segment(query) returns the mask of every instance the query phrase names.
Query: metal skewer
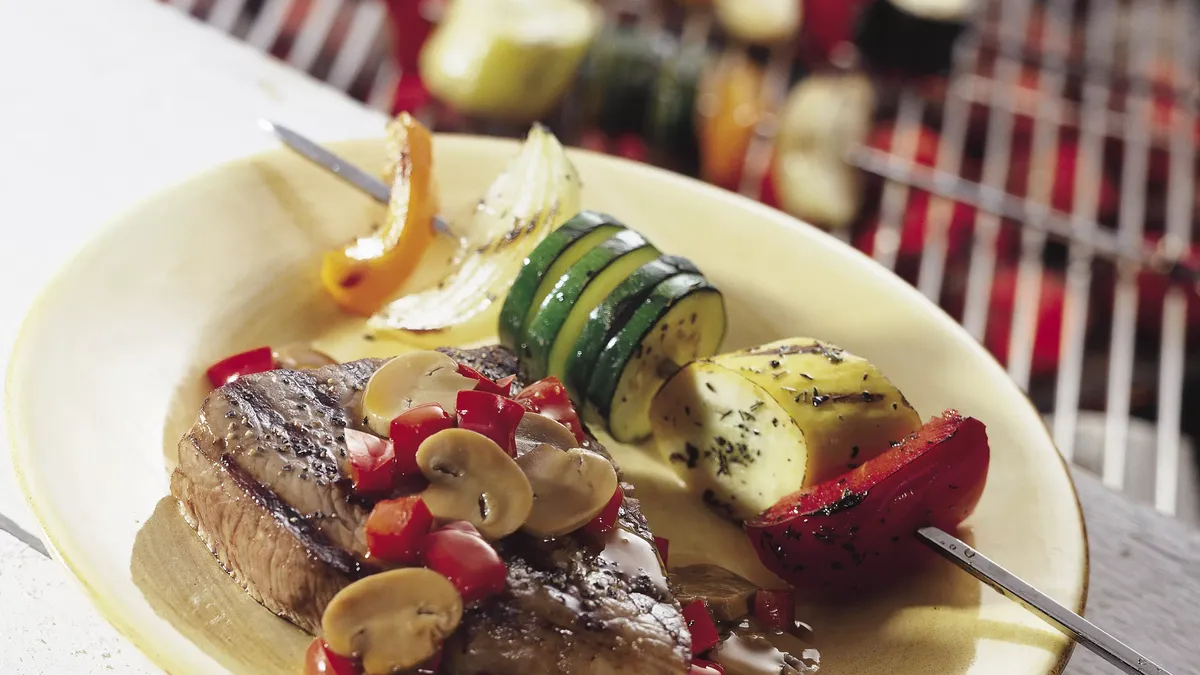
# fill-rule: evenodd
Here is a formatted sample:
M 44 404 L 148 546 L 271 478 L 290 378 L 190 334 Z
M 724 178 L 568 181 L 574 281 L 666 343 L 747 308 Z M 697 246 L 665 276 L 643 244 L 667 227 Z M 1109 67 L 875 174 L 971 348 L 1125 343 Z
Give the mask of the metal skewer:
M 1059 629 L 1091 651 L 1131 675 L 1170 675 L 1170 673 L 1106 632 L 1033 587 L 957 538 L 936 527 L 925 527 L 918 530 L 917 538 L 938 553 L 998 592 L 1028 609 Z
M 271 133 L 288 147 L 315 164 L 327 170 L 382 204 L 388 204 L 390 200 L 390 189 L 385 183 L 355 165 L 289 128 L 266 119 L 259 119 L 259 127 Z M 450 234 L 447 223 L 440 216 L 434 216 L 434 228 L 442 234 Z

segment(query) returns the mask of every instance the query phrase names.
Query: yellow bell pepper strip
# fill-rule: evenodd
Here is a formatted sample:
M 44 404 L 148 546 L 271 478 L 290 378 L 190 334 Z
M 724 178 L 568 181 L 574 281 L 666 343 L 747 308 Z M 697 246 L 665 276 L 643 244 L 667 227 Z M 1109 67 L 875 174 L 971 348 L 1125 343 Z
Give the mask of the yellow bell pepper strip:
M 756 126 L 765 112 L 762 93 L 765 72 L 741 50 L 730 50 L 721 56 L 715 68 L 702 78 L 696 107 L 702 179 L 732 191 L 738 188 L 746 154 Z
M 432 175 L 432 138 L 428 129 L 406 113 L 401 113 L 389 126 L 389 154 L 394 160 L 386 172 L 391 176 L 392 187 L 386 222 L 383 228 L 325 254 L 321 272 L 323 285 L 337 304 L 347 311 L 369 317 L 399 291 L 435 238 L 433 222 L 437 207 Z

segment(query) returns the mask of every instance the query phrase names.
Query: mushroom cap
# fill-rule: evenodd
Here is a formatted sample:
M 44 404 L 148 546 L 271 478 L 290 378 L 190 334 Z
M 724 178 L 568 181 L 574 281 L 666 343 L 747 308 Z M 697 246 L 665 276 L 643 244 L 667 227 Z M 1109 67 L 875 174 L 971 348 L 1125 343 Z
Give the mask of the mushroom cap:
M 529 515 L 533 504 L 533 493 L 528 479 L 513 459 L 492 440 L 476 432 L 459 428 L 438 431 L 422 443 L 416 454 L 416 463 L 430 483 L 421 496 L 433 515 L 442 520 L 463 520 L 471 522 L 486 539 L 497 540 L 519 529 Z
M 402 412 L 417 405 L 435 402 L 452 414 L 456 411 L 456 399 L 459 391 L 473 389 L 477 381 L 458 373 L 458 363 L 447 355 L 433 351 L 416 351 L 399 355 L 382 365 L 372 376 L 365 387 L 362 399 L 362 415 L 370 429 L 379 435 L 388 436 L 391 421 Z
M 533 506 L 522 529 L 540 537 L 557 537 L 573 532 L 596 517 L 610 501 L 617 487 L 617 478 L 612 463 L 597 454 L 577 447 L 564 451 L 549 444 L 542 444 L 518 458 L 517 463 L 524 472 L 533 490 Z
M 417 666 L 435 654 L 444 639 L 458 627 L 463 613 L 462 599 L 452 583 L 439 573 L 423 568 L 400 568 L 368 576 L 342 589 L 329 603 L 322 618 L 323 639 L 335 653 L 352 658 L 361 658 L 366 675 L 385 675 Z
M 544 415 L 533 412 L 526 412 L 518 425 L 515 436 L 516 444 L 516 454 L 518 458 L 543 444 L 548 444 L 564 451 L 580 446 L 574 435 L 565 425 Z

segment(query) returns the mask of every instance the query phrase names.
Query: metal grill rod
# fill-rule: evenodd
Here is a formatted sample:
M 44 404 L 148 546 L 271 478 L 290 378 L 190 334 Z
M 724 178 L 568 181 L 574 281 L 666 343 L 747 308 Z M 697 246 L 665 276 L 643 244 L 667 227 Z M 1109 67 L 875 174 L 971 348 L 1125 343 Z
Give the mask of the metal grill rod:
M 1063 215 L 1047 206 L 1012 195 L 995 188 L 983 186 L 955 175 L 917 164 L 911 161 L 874 148 L 859 146 L 849 152 L 845 159 L 853 166 L 888 180 L 905 182 L 949 200 L 958 201 L 998 216 L 1020 221 L 1022 226 L 1039 230 L 1066 241 L 1076 240 L 1104 257 L 1173 276 L 1176 280 L 1200 284 L 1200 266 L 1187 259 L 1173 259 L 1158 249 L 1124 245 L 1116 235 L 1102 228 L 1082 236 L 1075 228 L 1083 219 Z

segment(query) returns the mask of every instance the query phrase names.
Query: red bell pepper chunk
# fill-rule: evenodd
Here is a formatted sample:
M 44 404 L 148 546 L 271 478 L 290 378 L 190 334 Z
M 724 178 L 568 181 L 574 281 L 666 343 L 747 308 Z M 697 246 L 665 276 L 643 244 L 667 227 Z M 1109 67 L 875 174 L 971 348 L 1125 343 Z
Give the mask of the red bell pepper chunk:
M 720 664 L 702 659 L 693 659 L 690 666 L 689 675 L 725 675 L 725 670 Z
M 763 564 L 800 591 L 809 594 L 843 593 L 865 589 L 879 581 L 890 579 L 914 559 L 908 549 L 915 541 L 914 530 L 929 525 L 951 530 L 972 513 L 984 489 L 990 454 L 985 427 L 979 420 L 948 410 L 881 455 L 842 476 L 786 496 L 755 519 L 743 525 Z
M 421 554 L 422 565 L 445 576 L 458 590 L 465 604 L 470 604 L 490 597 L 503 591 L 507 582 L 507 567 L 489 543 L 468 523 L 452 524 L 430 533 L 425 539 Z
M 433 402 L 412 407 L 401 413 L 391 421 L 389 435 L 394 445 L 395 463 L 395 476 L 400 477 L 419 475 L 420 471 L 415 458 L 416 452 L 425 440 L 438 432 L 455 426 L 455 418 L 444 409 L 439 403 Z
M 794 627 L 795 607 L 794 595 L 790 589 L 761 589 L 755 592 L 753 603 L 753 616 L 765 625 L 776 630 L 789 631 Z
M 347 460 L 348 472 L 356 492 L 366 494 L 389 492 L 393 488 L 394 472 L 396 461 L 392 442 L 361 431 L 345 428 L 344 433 L 347 451 Z
M 656 547 L 665 569 L 668 565 L 669 540 L 667 538 L 655 536 L 654 539 Z
M 578 415 L 570 400 L 565 387 L 558 378 L 551 376 L 538 381 L 522 390 L 513 398 L 531 412 L 535 412 L 559 422 L 570 429 L 578 441 L 582 443 L 586 437 Z
M 618 485 L 613 495 L 602 511 L 594 518 L 583 526 L 580 530 L 593 535 L 602 536 L 607 534 L 615 528 L 624 496 L 622 488 Z
M 459 374 L 472 379 L 476 380 L 475 391 L 481 391 L 498 395 L 506 398 L 510 397 L 511 385 L 516 376 L 510 376 L 498 381 L 494 381 L 468 366 L 464 364 L 459 364 L 458 369 Z
M 372 510 L 365 525 L 368 550 L 370 555 L 385 561 L 410 565 L 419 558 L 433 523 L 433 516 L 419 494 L 396 499 L 379 501 Z
M 719 641 L 718 631 L 703 600 L 696 600 L 682 607 L 682 614 L 691 635 L 691 646 L 692 654 L 696 655 L 706 652 L 716 646 Z
M 315 638 L 306 651 L 305 664 L 305 675 L 358 675 L 360 670 L 353 660 L 334 653 L 320 638 Z
M 274 369 L 274 357 L 273 350 L 267 346 L 257 348 L 230 356 L 214 364 L 207 369 L 206 374 L 213 387 L 217 388 L 234 381 L 242 376 L 267 371 Z
M 511 455 L 515 455 L 515 432 L 526 410 L 518 403 L 496 394 L 477 390 L 458 391 L 456 400 L 457 416 L 457 424 L 461 428 L 477 432 L 493 440 L 503 449 Z

